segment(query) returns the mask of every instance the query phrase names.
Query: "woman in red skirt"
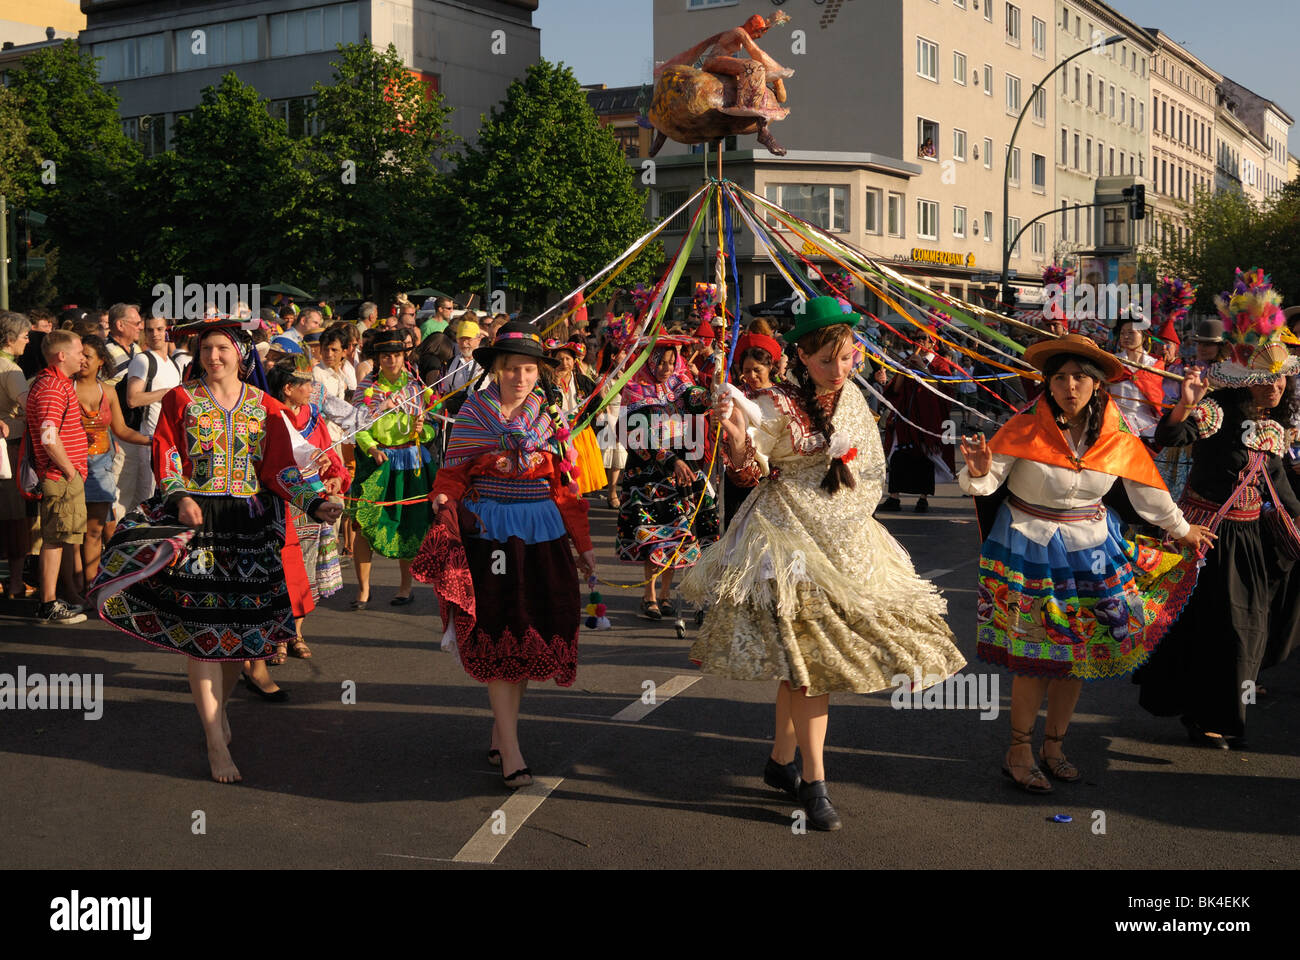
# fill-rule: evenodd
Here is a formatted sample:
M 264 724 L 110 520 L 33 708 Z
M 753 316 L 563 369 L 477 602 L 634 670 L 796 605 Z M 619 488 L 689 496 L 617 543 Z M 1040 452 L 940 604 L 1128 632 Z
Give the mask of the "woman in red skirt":
M 412 567 L 416 578 L 435 585 L 446 630 L 442 645 L 455 648 L 468 675 L 486 684 L 495 721 L 487 760 L 502 767 L 504 785 L 513 789 L 533 782 L 518 740 L 517 723 L 522 696 L 529 680 L 554 680 L 563 687 L 575 681 L 580 613 L 578 570 L 586 577 L 594 573 L 594 552 L 590 538 L 586 502 L 576 494 L 572 445 L 549 372 L 554 366 L 531 323 L 516 321 L 503 325 L 492 345 L 476 349 L 473 357 L 493 380 L 483 391 L 470 391 L 458 415 L 430 496 L 439 514 Z M 569 540 L 579 551 L 576 566 Z

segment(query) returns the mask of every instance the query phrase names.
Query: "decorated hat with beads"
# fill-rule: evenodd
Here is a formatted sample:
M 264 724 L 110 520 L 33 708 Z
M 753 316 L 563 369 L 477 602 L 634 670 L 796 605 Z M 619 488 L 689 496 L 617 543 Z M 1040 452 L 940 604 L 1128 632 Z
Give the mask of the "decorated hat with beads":
M 1280 376 L 1290 376 L 1300 372 L 1300 358 L 1290 354 L 1287 344 L 1290 338 L 1281 306 L 1282 297 L 1272 286 L 1269 276 L 1259 268 L 1244 272 L 1238 267 L 1233 289 L 1216 296 L 1214 301 L 1225 327 L 1225 339 L 1229 346 L 1229 356 L 1210 367 L 1209 380 L 1213 386 L 1238 387 L 1270 383 Z

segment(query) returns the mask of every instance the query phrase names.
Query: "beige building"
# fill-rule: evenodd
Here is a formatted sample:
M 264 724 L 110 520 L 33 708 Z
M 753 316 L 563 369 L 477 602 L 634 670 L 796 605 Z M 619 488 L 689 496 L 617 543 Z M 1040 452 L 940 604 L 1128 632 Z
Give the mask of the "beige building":
M 1099 202 L 1097 180 L 1110 177 L 1131 178 L 1124 185 L 1149 181 L 1149 61 L 1155 43 L 1146 31 L 1108 5 L 1094 0 L 1057 0 L 1054 26 L 1056 63 L 1082 52 L 1091 50 L 1068 63 L 1055 79 L 1054 115 L 1056 184 L 1055 203 L 1064 210 L 1055 226 L 1057 259 L 1102 248 L 1118 258 L 1139 239 L 1123 203 L 1099 208 L 1070 210 L 1074 205 Z M 1123 39 L 1109 45 L 1104 42 L 1117 35 Z
M 1151 127 L 1151 191 L 1153 230 L 1150 242 L 1159 250 L 1167 250 L 1170 244 L 1187 242 L 1188 230 L 1182 225 L 1186 209 L 1198 192 L 1215 190 L 1217 88 L 1223 76 L 1198 59 L 1160 29 L 1147 28 L 1157 45 L 1151 73 L 1152 122 Z
M 86 25 L 86 16 L 81 12 L 79 0 L 5 0 L 0 6 L 0 41 L 5 49 L 48 40 L 75 36 Z
M 790 117 L 772 126 L 773 134 L 790 152 L 784 159 L 769 155 L 749 137 L 740 137 L 739 151 L 724 154 L 726 175 L 931 284 L 961 296 L 996 298 L 996 285 L 987 279 L 1001 270 L 1003 233 L 1000 224 L 1007 150 L 1018 115 L 1036 85 L 1054 66 L 1053 0 L 1010 3 L 985 0 L 887 0 L 883 2 L 783 7 L 794 20 L 771 30 L 758 43 L 778 61 L 797 72 L 788 82 Z M 1052 99 L 1045 91 L 1027 112 L 1010 155 L 1009 232 L 1052 207 L 1056 195 Z M 753 14 L 771 15 L 776 9 L 769 0 L 744 0 L 726 5 L 705 0 L 654 0 L 655 59 L 666 60 L 711 34 L 739 25 Z M 651 214 L 665 213 L 704 177 L 700 157 L 683 164 L 668 159 L 689 149 L 670 142 L 661 154 Z M 1021 278 L 1038 286 L 1041 269 L 1051 259 L 1050 223 L 1040 223 L 1026 232 L 1009 264 Z M 789 291 L 770 265 L 749 249 L 738 254 L 748 300 L 772 299 Z M 692 263 L 697 279 L 705 267 Z
M 1300 177 L 1300 159 L 1293 154 L 1288 153 L 1287 174 L 1287 183 L 1290 183 Z
M 1257 202 L 1262 202 L 1264 195 L 1263 186 L 1265 146 L 1235 113 L 1235 105 L 1220 92 L 1217 97 L 1215 128 L 1216 150 L 1215 191 L 1234 191 L 1242 193 Z
M 1263 173 L 1262 188 L 1266 198 L 1270 198 L 1280 191 L 1289 178 L 1287 146 L 1290 128 L 1294 122 L 1293 118 L 1274 102 L 1225 77 L 1220 86 L 1226 98 L 1236 106 L 1236 112 L 1253 134 L 1264 144 L 1265 154 L 1262 166 Z

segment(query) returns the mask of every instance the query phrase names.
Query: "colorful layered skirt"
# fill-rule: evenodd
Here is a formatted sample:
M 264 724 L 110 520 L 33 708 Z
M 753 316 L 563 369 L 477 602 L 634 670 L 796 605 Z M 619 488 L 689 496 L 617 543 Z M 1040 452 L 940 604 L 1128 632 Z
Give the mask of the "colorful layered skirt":
M 276 643 L 287 643 L 295 638 L 293 616 L 281 558 L 285 538 L 284 503 L 268 493 L 253 497 L 195 496 L 204 519 L 197 531 L 179 523 L 174 507 L 166 507 L 160 495 L 149 499 L 127 515 L 104 550 L 99 574 L 88 591 L 105 621 L 139 640 L 201 660 L 236 661 L 271 657 Z
M 432 456 L 423 446 L 414 444 L 406 447 L 382 448 L 388 457 L 383 464 L 378 464 L 370 457 L 358 451 L 354 478 L 349 494 L 353 500 L 351 512 L 374 551 L 391 558 L 410 559 L 415 556 L 432 522 L 432 513 L 427 499 L 435 471 L 431 466 Z M 400 503 L 412 499 L 416 502 Z
M 435 585 L 444 622 L 454 628 L 454 645 L 466 673 L 479 682 L 553 679 L 560 686 L 571 686 L 575 680 L 581 608 L 576 565 L 561 515 L 550 495 L 548 481 L 511 481 L 476 476 L 476 486 L 459 505 L 455 525 L 459 536 L 452 535 L 445 522 L 432 527 L 411 567 L 415 579 Z
M 577 459 L 578 473 L 577 480 L 580 495 L 604 489 L 608 481 L 602 453 L 595 432 L 590 426 L 573 436 L 573 443 Z
M 1196 584 L 1195 558 L 1166 550 L 1148 538 L 1127 541 L 1116 514 L 1106 509 L 1106 536 L 1102 543 L 1072 551 L 1067 548 L 1058 529 L 1046 543 L 1039 543 L 1014 530 L 1010 504 L 1003 503 L 981 553 L 977 609 L 977 656 L 1027 676 L 1093 680 L 1125 676 L 1145 662 L 1181 613 Z M 1096 505 L 1069 512 L 1017 505 L 1035 515 L 1063 523 L 1080 522 L 1095 515 Z
M 656 566 L 680 569 L 692 566 L 697 562 L 702 547 L 718 539 L 719 527 L 715 497 L 704 472 L 696 469 L 694 484 L 678 486 L 674 481 L 672 472 L 661 463 L 632 455 L 622 478 L 622 492 L 616 546 L 618 557 L 625 562 L 650 562 Z

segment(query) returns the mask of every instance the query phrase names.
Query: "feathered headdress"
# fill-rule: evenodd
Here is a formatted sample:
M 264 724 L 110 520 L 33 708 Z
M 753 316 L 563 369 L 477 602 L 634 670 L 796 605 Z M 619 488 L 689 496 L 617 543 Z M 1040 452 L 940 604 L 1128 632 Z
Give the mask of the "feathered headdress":
M 718 296 L 718 289 L 716 284 L 698 282 L 694 284 L 693 299 L 693 307 L 702 324 L 711 324 L 716 311 Z
M 1063 291 L 1068 289 L 1072 284 L 1075 274 L 1074 268 L 1066 268 L 1054 263 L 1044 267 L 1042 274 L 1043 285 L 1059 285 Z
M 1153 309 L 1158 327 L 1157 335 L 1159 339 L 1179 345 L 1181 341 L 1176 329 L 1186 317 L 1196 297 L 1197 286 L 1181 278 L 1163 277 L 1160 281 Z
M 1226 339 L 1230 346 L 1230 357 L 1215 364 L 1210 371 L 1210 381 L 1217 386 L 1235 387 L 1272 382 L 1279 376 L 1290 376 L 1300 371 L 1300 357 L 1291 356 L 1283 339 L 1284 319 L 1281 307 L 1282 297 L 1272 286 L 1270 277 L 1258 268 L 1245 272 L 1237 268 L 1235 287 L 1216 296 L 1213 301 L 1225 325 Z

